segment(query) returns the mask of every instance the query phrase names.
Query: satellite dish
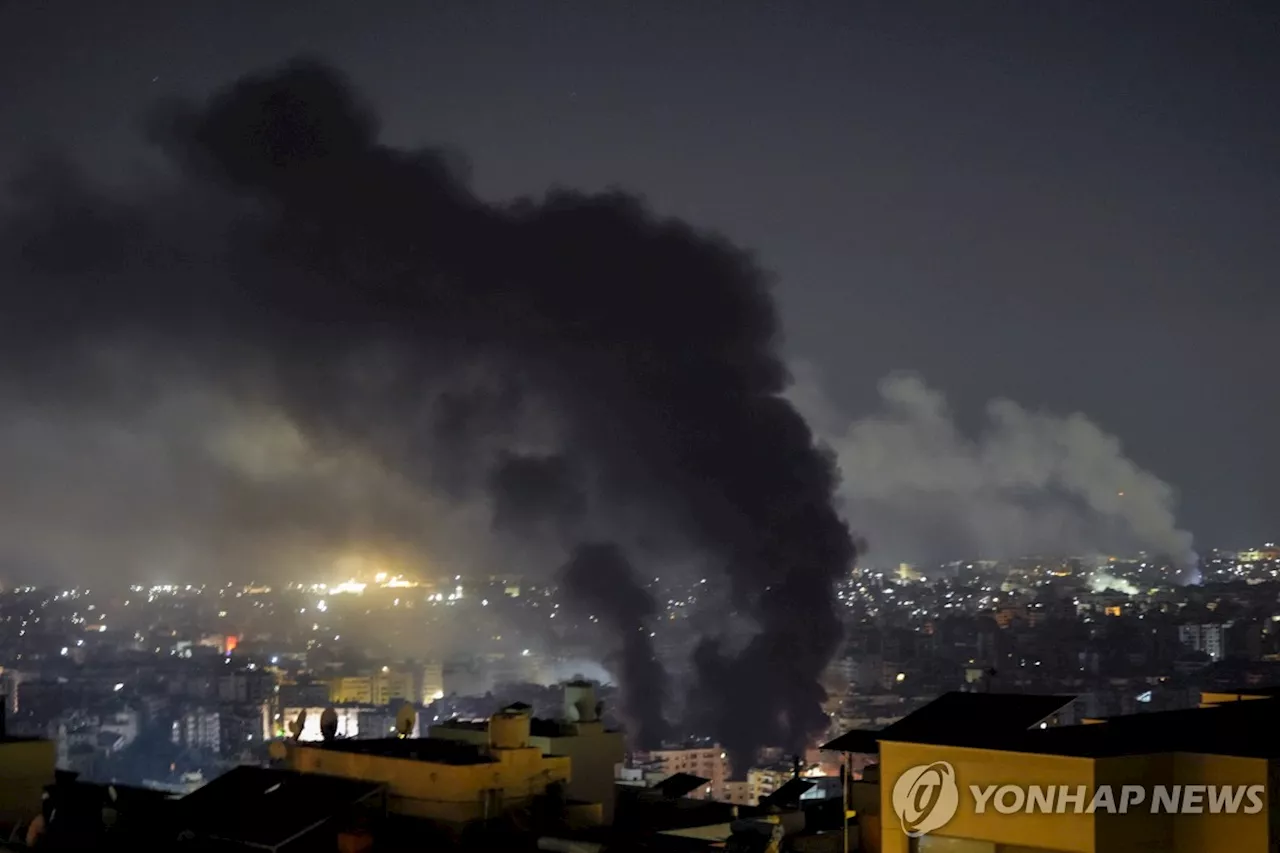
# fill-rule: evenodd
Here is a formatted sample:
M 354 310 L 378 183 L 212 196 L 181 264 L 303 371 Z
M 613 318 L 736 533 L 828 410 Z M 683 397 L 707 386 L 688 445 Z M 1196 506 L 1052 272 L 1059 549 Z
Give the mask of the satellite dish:
M 336 738 L 338 725 L 338 716 L 335 708 L 329 707 L 322 712 L 320 719 L 320 727 L 322 739 L 327 742 Z
M 400 738 L 407 738 L 412 734 L 417 716 L 415 708 L 411 704 L 405 703 L 401 707 L 397 714 L 396 721 L 396 730 Z
M 299 740 L 304 728 L 307 715 L 306 709 L 301 709 L 296 719 L 289 724 L 289 729 L 295 740 Z
M 287 749 L 283 742 L 277 740 L 271 742 L 268 748 L 268 756 L 274 761 L 284 761 L 287 757 Z

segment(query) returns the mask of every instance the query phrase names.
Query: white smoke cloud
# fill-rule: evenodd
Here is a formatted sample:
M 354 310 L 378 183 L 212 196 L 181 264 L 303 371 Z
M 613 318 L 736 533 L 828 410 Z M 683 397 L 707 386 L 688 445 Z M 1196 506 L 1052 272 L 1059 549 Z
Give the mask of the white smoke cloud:
M 1174 515 L 1175 493 L 1170 486 L 1126 457 L 1118 440 L 1080 413 L 1064 416 L 1027 409 L 1008 399 L 995 399 L 986 406 L 986 421 L 977 435 L 968 435 L 957 425 L 943 394 L 912 373 L 895 373 L 881 380 L 879 410 L 854 421 L 844 420 L 823 393 L 816 373 L 809 365 L 799 365 L 791 397 L 838 459 L 843 478 L 841 492 L 846 516 L 855 531 L 869 539 L 871 563 L 905 560 L 929 562 L 949 559 L 1148 550 L 1185 562 L 1190 558 L 1192 535 L 1178 528 Z
M 1096 572 L 1090 580 L 1090 588 L 1094 592 L 1116 591 L 1130 596 L 1137 595 L 1139 591 L 1136 585 L 1131 582 L 1104 572 Z

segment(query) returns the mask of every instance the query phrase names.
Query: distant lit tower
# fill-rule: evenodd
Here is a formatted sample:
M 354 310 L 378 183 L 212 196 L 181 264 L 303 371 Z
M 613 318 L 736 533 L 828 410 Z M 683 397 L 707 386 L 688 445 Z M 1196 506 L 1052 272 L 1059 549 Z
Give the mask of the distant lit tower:
M 1222 623 L 1206 623 L 1202 624 L 1188 624 L 1179 626 L 1178 631 L 1179 641 L 1185 646 L 1194 651 L 1203 652 L 1216 662 L 1223 659 L 1226 648 L 1226 631 L 1229 625 Z

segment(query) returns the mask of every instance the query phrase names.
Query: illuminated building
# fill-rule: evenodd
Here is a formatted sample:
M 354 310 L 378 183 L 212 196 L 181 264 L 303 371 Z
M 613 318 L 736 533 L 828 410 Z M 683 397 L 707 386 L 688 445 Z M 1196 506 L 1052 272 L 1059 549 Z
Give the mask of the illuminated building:
M 445 694 L 444 689 L 443 665 L 437 661 L 424 665 L 421 677 L 420 702 L 424 705 L 428 705 L 437 700 L 443 698 Z
M 1224 656 L 1226 650 L 1225 646 L 1226 630 L 1229 626 L 1222 623 L 1207 623 L 1181 625 L 1177 628 L 1179 641 L 1193 651 L 1203 652 L 1215 661 L 1221 660 Z
M 297 739 L 303 742 L 318 742 L 323 739 L 320 727 L 320 720 L 327 707 L 307 707 L 309 708 L 286 707 L 281 710 L 282 719 L 278 727 L 270 727 L 264 733 L 264 739 L 284 735 L 288 724 L 296 720 L 300 714 L 305 713 L 303 730 Z M 360 713 L 362 706 L 354 704 L 336 705 L 331 706 L 336 715 L 337 721 L 336 735 L 341 738 L 358 738 L 360 734 Z M 384 737 L 389 733 L 380 727 L 379 731 L 371 734 L 376 737 Z
M 625 744 L 622 732 L 606 729 L 598 714 L 593 685 L 586 682 L 570 682 L 565 689 L 565 714 L 562 720 L 531 719 L 528 743 L 549 756 L 566 756 L 571 760 L 572 776 L 565 790 L 570 799 L 601 803 L 602 818 L 605 823 L 612 823 L 615 803 L 614 779 L 616 767 L 625 759 Z M 467 742 L 478 745 L 486 743 L 489 737 L 489 721 L 450 721 L 429 727 L 429 737 Z
M 730 773 L 728 758 L 722 747 L 718 745 L 709 746 L 692 746 L 679 748 L 666 748 L 649 752 L 649 759 L 659 764 L 667 775 L 684 773 L 710 780 L 702 790 L 695 793 L 698 798 L 723 800 L 725 796 L 725 785 L 729 781 Z
M 171 738 L 172 743 L 187 748 L 205 750 L 217 754 L 221 748 L 221 719 L 218 711 L 198 708 L 186 712 L 172 723 Z
M 1244 563 L 1249 563 L 1267 561 L 1280 560 L 1280 549 L 1271 543 L 1267 543 L 1262 549 L 1253 549 L 1242 551 L 1237 554 L 1237 561 Z
M 753 805 L 758 804 L 763 798 L 772 794 L 793 778 L 793 770 L 790 766 L 765 768 L 759 767 L 748 769 L 746 784 L 747 788 L 747 803 Z
M 502 712 L 490 718 L 485 746 L 437 738 L 361 740 L 336 739 L 322 744 L 288 743 L 285 750 L 288 769 L 386 785 L 388 811 L 394 815 L 427 819 L 460 828 L 472 822 L 495 818 L 512 810 L 526 808 L 555 785 L 567 785 L 571 776 L 571 760 L 566 756 L 548 756 L 530 742 L 530 718 L 524 713 Z M 566 820 L 582 825 L 601 822 L 601 805 L 597 803 L 566 806 Z
M 752 796 L 750 780 L 730 780 L 725 783 L 723 801 L 736 805 L 754 805 L 756 801 Z
M 329 680 L 329 701 L 333 703 L 358 703 L 372 705 L 388 705 L 396 698 L 410 700 L 419 695 L 414 688 L 414 676 L 410 673 L 394 671 L 384 666 L 382 669 L 369 674 L 356 676 L 340 676 Z
M 421 585 L 417 582 L 405 579 L 403 576 L 396 576 L 384 581 L 379 581 L 380 586 L 393 589 L 404 588 L 416 588 Z
M 1051 725 L 1069 697 L 951 692 L 882 731 L 850 731 L 824 747 L 835 751 L 879 754 L 878 773 L 851 785 L 863 849 L 875 853 L 1001 853 L 1005 851 L 1083 853 L 1139 850 L 1200 851 L 1269 851 L 1280 836 L 1274 792 L 1259 810 L 1210 807 L 1208 791 L 1274 788 L 1280 749 L 1274 720 L 1280 719 L 1280 702 L 1274 689 L 1202 696 L 1202 708 L 1106 718 L 1079 725 Z M 921 837 L 909 838 L 894 803 L 895 785 L 902 777 L 945 761 L 959 794 L 955 811 Z M 978 809 L 972 790 L 1002 790 L 1007 786 L 1024 791 L 1083 792 L 1084 805 L 1038 807 Z M 1103 786 L 1119 791 L 1125 786 L 1144 791 L 1146 805 L 1120 812 L 1112 808 L 1091 809 L 1092 792 Z M 1204 801 L 1189 814 L 1151 808 L 1157 785 L 1168 791 L 1199 791 Z

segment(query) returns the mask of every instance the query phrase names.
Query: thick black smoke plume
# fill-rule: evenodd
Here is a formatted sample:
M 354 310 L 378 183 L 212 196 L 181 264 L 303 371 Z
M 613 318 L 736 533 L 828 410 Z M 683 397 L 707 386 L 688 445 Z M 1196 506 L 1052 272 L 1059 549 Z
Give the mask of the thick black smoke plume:
M 603 525 L 590 519 L 588 499 L 580 473 L 564 455 L 524 455 L 503 453 L 488 480 L 494 529 L 520 534 L 525 545 L 549 540 L 557 549 L 572 555 L 557 576 L 567 595 L 568 613 L 580 620 L 602 624 L 621 644 L 612 662 L 619 676 L 622 702 L 634 743 L 660 745 L 669 731 L 663 710 L 669 687 L 667 675 L 654 650 L 650 623 L 659 615 L 655 598 L 640 582 L 622 547 L 616 542 L 593 542 L 591 530 Z M 615 517 L 606 520 L 605 527 L 625 535 L 626 521 Z
M 696 652 L 701 688 L 688 706 L 695 722 L 742 757 L 761 744 L 796 747 L 823 724 L 817 678 L 840 638 L 831 585 L 854 558 L 850 537 L 832 507 L 835 471 L 784 394 L 789 378 L 777 354 L 778 320 L 766 277 L 747 254 L 682 222 L 656 218 L 632 195 L 554 192 L 541 200 L 496 207 L 479 201 L 463 184 L 454 159 L 437 152 L 396 150 L 379 144 L 377 122 L 334 72 L 317 62 L 301 61 L 237 83 L 201 107 L 173 106 L 156 116 L 151 129 L 178 168 L 178 184 L 99 193 L 55 164 L 34 171 L 16 186 L 0 245 L 8 301 L 0 324 L 11 380 L 31 399 L 77 406 L 141 407 L 175 388 L 210 389 L 238 404 L 282 412 L 304 432 L 308 449 L 327 458 L 363 455 L 420 490 L 456 502 L 493 495 L 502 527 L 518 527 L 528 505 L 549 505 L 554 541 L 613 542 L 639 561 L 633 545 L 699 562 L 729 578 L 733 610 L 758 630 L 749 644 L 731 651 L 708 639 Z M 611 591 L 628 597 L 628 584 L 602 584 L 593 571 L 627 575 L 621 552 L 587 550 L 563 574 L 572 595 L 599 600 L 602 617 Z M 629 660 L 647 608 L 620 599 L 613 613 Z M 630 696 L 662 696 L 659 685 L 630 685 Z M 660 670 L 636 665 L 627 677 L 659 679 Z M 657 708 L 635 712 L 657 734 Z M 413 518 L 395 516 L 396 529 L 411 533 Z M 567 489 L 558 463 L 581 482 Z
M 618 655 L 618 669 L 625 708 L 637 742 L 659 744 L 665 740 L 668 728 L 663 716 L 667 678 L 651 644 L 649 623 L 657 614 L 656 602 L 649 592 L 636 584 L 634 572 L 622 550 L 613 543 L 587 543 L 576 548 L 561 577 L 573 604 L 598 616 L 621 640 L 621 649 Z

